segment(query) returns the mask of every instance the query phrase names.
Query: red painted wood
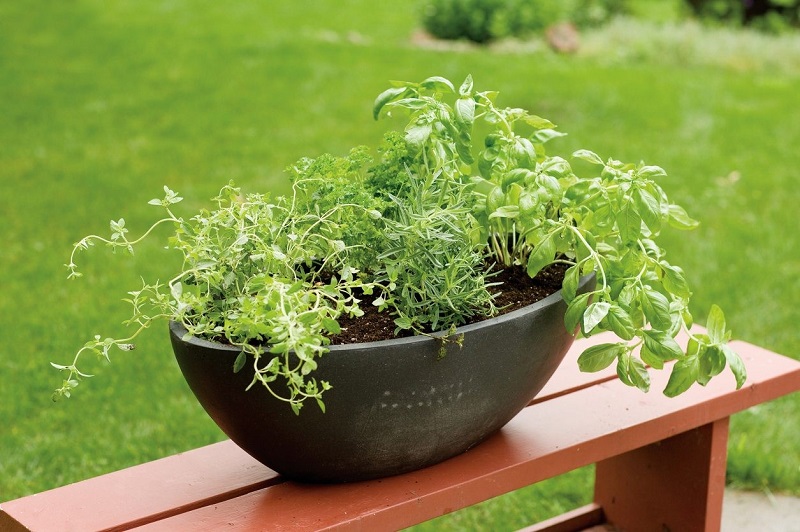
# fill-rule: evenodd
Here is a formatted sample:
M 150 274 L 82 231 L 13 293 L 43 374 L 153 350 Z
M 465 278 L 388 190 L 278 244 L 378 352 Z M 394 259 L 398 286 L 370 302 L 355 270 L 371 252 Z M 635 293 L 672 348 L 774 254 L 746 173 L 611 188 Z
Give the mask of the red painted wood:
M 14 522 L 21 523 L 33 530 L 85 531 L 127 528 L 217 502 L 279 482 L 277 475 L 242 451 L 230 441 L 220 443 L 176 455 L 5 503 L 0 504 L 0 530 L 12 529 Z
M 599 462 L 596 467 L 595 502 L 603 508 L 607 522 L 622 530 L 685 531 L 714 532 L 720 530 L 725 481 L 729 417 L 640 448 Z
M 256 490 L 278 481 L 275 473 L 250 457 L 231 442 L 227 441 L 49 491 L 2 504 L 0 511 L 0 531 L 6 522 L 9 528 L 14 517 L 36 528 L 40 526 L 44 528 L 54 523 L 80 530 L 97 530 L 136 525 L 178 513 L 238 494 Z M 608 378 L 602 374 L 587 374 L 576 371 L 575 361 L 581 350 L 572 349 L 548 386 L 547 397 L 554 397 Z M 120 508 L 119 500 L 125 500 L 124 506 Z
M 603 507 L 595 502 L 585 506 L 565 513 L 561 515 L 522 529 L 517 532 L 569 532 L 582 531 L 606 523 Z
M 614 336 L 607 334 L 601 334 L 577 340 L 565 356 L 555 373 L 531 403 L 535 404 L 603 382 L 617 378 L 615 367 L 610 367 L 595 373 L 587 373 L 578 371 L 577 362 L 579 355 L 588 347 L 611 341 L 616 341 Z
M 211 506 L 145 526 L 143 530 L 208 530 L 257 527 L 273 530 L 381 530 L 396 529 L 429 519 L 573 469 L 624 453 L 728 417 L 732 413 L 800 389 L 800 363 L 744 344 L 737 346 L 750 370 L 749 383 L 741 391 L 734 391 L 733 378 L 719 377 L 704 388 L 696 387 L 678 398 L 666 399 L 660 393 L 643 394 L 616 381 L 603 383 L 527 408 L 494 437 L 465 454 L 424 470 L 383 480 L 336 486 L 308 486 L 288 482 L 241 496 L 235 500 Z M 665 387 L 668 376 L 662 372 L 653 376 L 656 389 Z
M 679 398 L 667 400 L 657 391 L 666 384 L 667 375 L 654 375 L 654 391 L 647 395 L 625 387 L 605 374 L 578 374 L 574 361 L 587 344 L 579 340 L 549 386 L 541 403 L 526 409 L 496 436 L 462 456 L 418 472 L 383 480 L 339 486 L 311 486 L 279 481 L 273 472 L 254 461 L 228 441 L 47 492 L 1 504 L 0 528 L 16 519 L 35 530 L 89 530 L 112 529 L 153 522 L 148 528 L 172 530 L 215 530 L 220 528 L 321 529 L 330 526 L 372 529 L 398 528 L 443 514 L 587 464 L 591 464 L 707 424 L 748 407 L 800 389 L 800 363 L 744 343 L 735 343 L 751 374 L 745 389 L 734 392 L 732 378 L 719 377 L 706 388 L 694 388 Z M 592 342 L 609 340 L 598 335 Z

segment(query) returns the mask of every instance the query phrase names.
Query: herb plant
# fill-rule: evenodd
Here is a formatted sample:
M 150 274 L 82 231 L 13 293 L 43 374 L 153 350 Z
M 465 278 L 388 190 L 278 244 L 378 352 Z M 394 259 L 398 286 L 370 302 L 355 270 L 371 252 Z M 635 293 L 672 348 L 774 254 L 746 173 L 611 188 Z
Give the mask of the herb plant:
M 588 335 L 612 330 L 620 341 L 589 347 L 577 360 L 583 371 L 597 371 L 615 363 L 620 380 L 647 392 L 650 385 L 648 366 L 661 370 L 666 362 L 675 361 L 665 393 L 674 397 L 697 382 L 703 385 L 729 365 L 740 387 L 746 376 L 740 357 L 726 345 L 730 335 L 721 309 L 711 307 L 706 334 L 691 332 L 690 291 L 683 270 L 668 262 L 656 239 L 663 228 L 692 229 L 698 225 L 681 207 L 670 202 L 658 182 L 667 175 L 661 167 L 605 159 L 586 149 L 571 154 L 597 170 L 579 177 L 565 158 L 547 155 L 544 144 L 561 135 L 550 121 L 521 109 L 496 106 L 497 92 L 476 91 L 470 76 L 457 88 L 447 79 L 433 76 L 419 83 L 398 82 L 378 96 L 373 109 L 375 118 L 400 112 L 410 116 L 403 133 L 388 132 L 380 146 L 380 159 L 373 163 L 367 148 L 358 147 L 342 158 L 330 155 L 302 159 L 288 169 L 293 193 L 273 200 L 267 194 L 245 193 L 228 183 L 214 200 L 217 206 L 184 220 L 172 211 L 181 198 L 166 186 L 164 198 L 149 201 L 166 213 L 139 238 L 131 240 L 123 219 L 111 222 L 111 238 L 90 235 L 75 244 L 68 266 L 71 277 L 79 277 L 75 254 L 99 243 L 133 252 L 135 245 L 164 223 L 174 226 L 168 245 L 183 255 L 183 269 L 165 282 L 147 283 L 130 293 L 132 335 L 123 339 L 96 337 L 79 349 L 71 365 L 53 365 L 67 374 L 55 397 L 68 396 L 82 378 L 91 376 L 77 367 L 82 354 L 91 351 L 108 360 L 110 349 L 131 350 L 135 336 L 161 318 L 180 321 L 191 335 L 240 347 L 233 371 L 252 365 L 253 380 L 298 412 L 307 399 L 314 399 L 324 411 L 323 394 L 332 384 L 314 379 L 314 372 L 343 316 L 361 317 L 363 296 L 372 296 L 372 304 L 393 316 L 396 329 L 460 342 L 456 327 L 475 317 L 487 317 L 499 313 L 490 290 L 493 268 L 523 267 L 531 278 L 551 263 L 567 266 L 561 293 L 567 304 L 566 329 Z M 577 294 L 579 277 L 592 274 L 597 278 L 593 291 Z M 687 350 L 682 350 L 674 338 L 683 329 L 690 336 Z M 473 140 L 476 129 L 482 131 L 481 143 Z

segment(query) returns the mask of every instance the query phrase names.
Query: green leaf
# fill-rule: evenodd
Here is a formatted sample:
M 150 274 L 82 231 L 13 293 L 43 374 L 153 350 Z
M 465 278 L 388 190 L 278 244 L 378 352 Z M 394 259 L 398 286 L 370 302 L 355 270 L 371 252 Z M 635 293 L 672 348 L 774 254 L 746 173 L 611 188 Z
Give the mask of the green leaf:
M 583 317 L 583 330 L 584 334 L 590 333 L 606 316 L 609 312 L 611 305 L 607 302 L 601 302 L 603 301 L 593 303 L 587 307 L 586 311 Z
M 562 298 L 568 303 L 575 299 L 580 277 L 580 270 L 578 266 L 574 265 L 568 269 L 565 273 L 562 285 Z
M 341 328 L 339 324 L 335 319 L 329 318 L 322 318 L 321 323 L 324 329 L 325 329 L 330 333 L 334 335 L 341 333 Z
M 607 315 L 607 321 L 610 329 L 623 340 L 631 340 L 635 335 L 636 328 L 628 313 L 623 308 L 616 304 L 612 304 Z
M 699 222 L 689 217 L 689 216 L 683 208 L 678 205 L 673 204 L 669 206 L 669 224 L 676 229 L 687 230 L 694 229 L 699 226 Z
M 625 242 L 631 242 L 637 240 L 641 235 L 641 227 L 642 219 L 632 202 L 628 201 L 623 204 L 616 217 L 617 225 L 621 239 Z
M 401 329 L 410 329 L 412 326 L 412 321 L 410 318 L 403 316 L 405 317 L 401 317 L 394 320 L 395 325 Z
M 406 130 L 406 139 L 409 144 L 416 146 L 420 146 L 428 140 L 432 131 L 432 126 L 429 124 L 422 124 L 411 127 Z
M 670 307 L 669 302 L 666 296 L 646 285 L 641 293 L 641 304 L 646 318 L 655 329 L 665 331 L 670 329 L 672 323 L 670 315 Z
M 590 347 L 583 351 L 578 359 L 578 364 L 581 371 L 586 372 L 597 372 L 609 366 L 619 355 L 625 351 L 625 345 L 617 343 L 605 343 Z
M 530 138 L 531 141 L 538 144 L 543 144 L 555 138 L 565 137 L 567 134 L 563 132 L 560 132 L 554 129 L 541 129 L 533 133 Z
M 571 155 L 574 157 L 586 161 L 593 164 L 602 165 L 604 164 L 600 156 L 593 152 L 585 149 L 581 149 L 576 151 Z
M 382 92 L 376 99 L 373 105 L 373 117 L 377 120 L 380 114 L 381 109 L 387 104 L 403 94 L 407 91 L 407 87 L 392 87 Z
M 660 206 L 658 200 L 647 191 L 637 187 L 633 193 L 633 197 L 636 208 L 642 219 L 647 226 L 653 233 L 657 233 L 661 228 L 661 215 Z
M 503 205 L 489 215 L 489 219 L 500 218 L 517 218 L 519 215 L 519 207 L 516 205 Z
M 715 376 L 719 374 L 724 370 L 726 362 L 726 357 L 722 350 L 716 346 L 710 346 L 700 354 L 698 364 L 698 382 L 704 386 Z
M 486 201 L 487 213 L 491 214 L 505 204 L 505 195 L 502 190 L 500 186 L 495 186 L 487 196 Z
M 716 305 L 712 305 L 709 314 L 707 322 L 707 333 L 711 342 L 714 344 L 721 344 L 727 340 L 726 335 L 726 324 L 724 314 L 720 307 Z
M 575 332 L 579 324 L 582 320 L 583 315 L 587 308 L 588 303 L 592 293 L 585 293 L 578 296 L 568 304 L 567 310 L 565 314 L 565 326 L 567 330 L 571 334 Z
M 736 379 L 737 389 L 741 388 L 745 382 L 747 377 L 747 374 L 745 366 L 740 356 L 731 348 L 727 344 L 723 344 L 721 348 L 725 356 L 727 362 Z
M 243 351 L 241 351 L 235 360 L 233 368 L 234 373 L 241 371 L 244 366 L 247 359 L 247 354 Z
M 473 87 L 473 79 L 471 75 L 467 75 L 464 81 L 460 87 L 458 92 L 460 96 L 464 97 L 472 95 Z
M 554 235 L 551 235 L 537 245 L 529 256 L 527 267 L 527 272 L 530 277 L 533 277 L 546 266 L 550 264 L 555 259 L 556 247 Z
M 682 359 L 675 363 L 667 385 L 663 393 L 668 397 L 675 397 L 685 392 L 697 381 L 698 371 L 696 358 L 692 357 Z
M 662 260 L 659 265 L 661 266 L 663 275 L 661 280 L 665 289 L 674 295 L 684 300 L 688 299 L 691 295 L 689 288 L 682 269 L 678 267 L 670 265 Z
M 323 414 L 326 412 L 325 404 L 324 404 L 323 400 L 318 397 L 316 397 L 316 401 L 318 406 Z
M 655 179 L 667 177 L 667 174 L 664 169 L 658 166 L 644 166 L 637 171 L 637 176 L 643 178 L 651 179 Z
M 420 86 L 427 89 L 432 90 L 443 92 L 455 92 L 455 89 L 452 83 L 447 79 L 443 77 L 439 76 L 433 76 L 426 79 L 420 83 Z
M 463 142 L 459 140 L 456 145 L 456 150 L 458 154 L 461 158 L 464 164 L 469 165 L 474 164 L 474 158 L 472 154 L 470 142 Z
M 551 129 L 555 127 L 555 124 L 548 120 L 539 116 L 526 114 L 523 118 L 524 122 L 533 127 L 537 129 Z
M 455 101 L 455 118 L 457 123 L 464 129 L 471 130 L 474 122 L 475 112 L 475 101 L 471 98 L 461 98 Z
M 645 330 L 642 334 L 645 346 L 650 353 L 664 362 L 682 358 L 684 354 L 678 343 L 669 335 L 661 331 Z
M 648 365 L 655 369 L 659 370 L 663 369 L 664 365 L 664 361 L 653 353 L 652 353 L 645 343 L 640 349 L 640 357 L 643 362 Z
M 647 369 L 641 361 L 627 353 L 623 353 L 618 359 L 616 371 L 618 376 L 623 383 L 629 386 L 633 386 L 644 392 L 649 391 L 650 385 L 650 378 Z

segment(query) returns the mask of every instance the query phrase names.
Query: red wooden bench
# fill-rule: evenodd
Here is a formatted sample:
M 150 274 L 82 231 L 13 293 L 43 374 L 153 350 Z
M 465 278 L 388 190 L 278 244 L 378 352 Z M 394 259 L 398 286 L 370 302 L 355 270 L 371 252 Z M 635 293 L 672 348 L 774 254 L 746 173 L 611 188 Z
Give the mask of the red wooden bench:
M 0 530 L 119 530 L 140 527 L 144 530 L 392 530 L 418 523 L 589 464 L 597 464 L 594 503 L 532 527 L 527 530 L 581 530 L 606 523 L 628 530 L 714 531 L 719 529 L 724 486 L 729 415 L 755 405 L 800 390 L 800 362 L 740 341 L 733 344 L 747 364 L 749 375 L 746 385 L 736 392 L 732 377 L 720 376 L 704 388 L 696 387 L 676 399 L 667 399 L 660 393 L 668 375 L 653 374 L 653 392 L 646 394 L 623 386 L 612 372 L 580 374 L 574 360 L 587 344 L 609 340 L 601 336 L 577 342 L 551 382 L 537 399 L 496 435 L 465 454 L 417 472 L 374 481 L 337 485 L 306 485 L 286 481 L 227 441 L 1 504 Z

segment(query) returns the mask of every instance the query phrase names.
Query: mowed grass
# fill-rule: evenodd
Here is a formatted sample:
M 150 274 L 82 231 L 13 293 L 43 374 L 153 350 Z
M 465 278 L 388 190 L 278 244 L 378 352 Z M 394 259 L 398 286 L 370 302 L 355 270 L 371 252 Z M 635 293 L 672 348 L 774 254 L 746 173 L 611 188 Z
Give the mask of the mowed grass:
M 356 144 L 375 144 L 389 124 L 372 122 L 371 102 L 390 80 L 445 75 L 458 82 L 471 72 L 479 89 L 500 89 L 502 103 L 528 108 L 556 122 L 569 136 L 552 143 L 551 150 L 567 154 L 580 146 L 620 159 L 660 164 L 671 176 L 662 185 L 703 224 L 697 232 L 667 234 L 672 262 L 683 265 L 694 288 L 694 308 L 699 322 L 712 301 L 722 306 L 737 337 L 795 357 L 800 354 L 796 280 L 800 271 L 800 240 L 797 229 L 800 173 L 800 110 L 796 104 L 800 80 L 796 57 L 787 58 L 788 68 L 773 67 L 781 50 L 794 51 L 792 40 L 763 45 L 769 69 L 752 62 L 734 67 L 693 60 L 660 62 L 655 52 L 602 56 L 597 39 L 584 56 L 557 56 L 541 48 L 433 50 L 411 44 L 416 25 L 416 7 L 377 2 L 236 3 L 170 1 L 76 2 L 21 1 L 0 3 L 0 254 L 4 342 L 0 357 L 0 502 L 216 441 L 224 437 L 196 403 L 174 363 L 164 328 L 145 333 L 132 353 L 115 355 L 112 365 L 93 363 L 95 378 L 85 381 L 71 400 L 53 404 L 49 396 L 60 380 L 50 361 L 65 363 L 92 334 L 119 335 L 128 309 L 120 300 L 144 278 L 165 280 L 177 259 L 154 243 L 142 247 L 132 259 L 98 248 L 78 256 L 85 278 L 66 282 L 70 245 L 86 234 L 108 234 L 108 220 L 124 217 L 133 234 L 144 229 L 159 212 L 146 203 L 168 185 L 186 198 L 178 210 L 188 217 L 230 179 L 249 191 L 287 192 L 283 169 L 300 157 L 329 152 L 341 154 Z M 730 442 L 729 481 L 737 486 L 800 494 L 800 401 L 797 394 L 734 417 Z M 458 513 L 429 527 L 501 529 L 518 526 L 584 503 L 592 491 L 590 468 Z M 714 42 L 714 34 L 687 32 L 696 46 Z

